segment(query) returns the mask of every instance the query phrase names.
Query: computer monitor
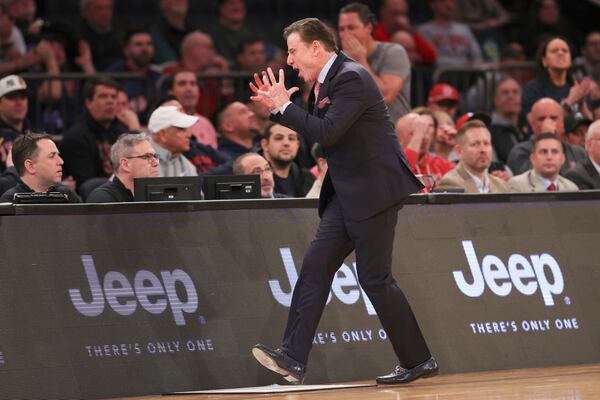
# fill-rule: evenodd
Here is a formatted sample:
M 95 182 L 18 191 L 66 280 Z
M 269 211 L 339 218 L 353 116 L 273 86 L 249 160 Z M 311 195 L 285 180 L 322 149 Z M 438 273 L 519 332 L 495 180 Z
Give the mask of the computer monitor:
M 202 200 L 201 187 L 201 177 L 154 177 L 152 178 L 138 178 L 134 179 L 134 195 L 135 201 L 173 201 L 198 200 Z
M 203 178 L 203 185 L 204 199 L 209 200 L 236 199 L 256 199 L 261 198 L 260 175 L 205 175 Z

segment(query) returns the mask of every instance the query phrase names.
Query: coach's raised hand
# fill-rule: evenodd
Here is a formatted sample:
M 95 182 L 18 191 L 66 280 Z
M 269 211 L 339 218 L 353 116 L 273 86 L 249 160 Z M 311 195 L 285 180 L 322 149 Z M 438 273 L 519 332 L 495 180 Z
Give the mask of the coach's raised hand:
M 256 72 L 254 75 L 254 81 L 249 84 L 250 88 L 256 94 L 250 99 L 261 103 L 267 107 L 272 111 L 278 109 L 288 102 L 292 94 L 300 90 L 298 87 L 293 87 L 289 89 L 285 89 L 285 77 L 283 69 L 279 69 L 279 81 L 276 80 L 273 70 L 269 67 L 267 70 L 262 72 L 262 79 Z

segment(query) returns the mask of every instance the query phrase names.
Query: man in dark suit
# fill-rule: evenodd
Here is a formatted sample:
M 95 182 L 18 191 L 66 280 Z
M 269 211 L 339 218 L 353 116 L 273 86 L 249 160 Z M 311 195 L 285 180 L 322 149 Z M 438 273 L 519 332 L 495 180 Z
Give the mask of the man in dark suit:
M 360 284 L 369 297 L 400 361 L 400 365 L 390 374 L 376 379 L 378 383 L 402 383 L 437 374 L 439 366 L 430 353 L 407 299 L 391 274 L 392 254 L 397 213 L 405 198 L 423 187 L 406 163 L 381 93 L 370 74 L 360 65 L 339 52 L 332 34 L 327 26 L 314 17 L 294 22 L 284 30 L 289 55 L 287 61 L 305 82 L 315 82 L 308 104 L 310 113 L 290 102 L 289 98 L 298 88 L 285 89 L 283 69 L 279 71 L 278 82 L 271 68 L 256 77 L 251 87 L 255 94 L 251 99 L 268 106 L 277 122 L 322 145 L 327 157 L 329 168 L 322 187 L 319 204 L 320 226 L 303 260 L 299 278 L 295 287 L 281 349 L 273 350 L 260 344 L 253 347 L 253 354 L 263 366 L 283 375 L 286 380 L 296 383 L 302 382 L 315 331 L 323 311 L 334 275 L 348 254 L 355 249 Z
M 585 148 L 588 158 L 582 160 L 577 163 L 576 167 L 566 172 L 564 176 L 568 179 L 576 183 L 580 190 L 587 190 L 600 189 L 600 121 L 596 121 L 588 127 L 585 139 Z

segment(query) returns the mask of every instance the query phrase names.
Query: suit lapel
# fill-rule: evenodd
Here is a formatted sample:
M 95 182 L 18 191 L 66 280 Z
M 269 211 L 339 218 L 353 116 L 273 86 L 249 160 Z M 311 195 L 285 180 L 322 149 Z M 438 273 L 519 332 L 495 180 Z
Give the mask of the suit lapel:
M 546 191 L 546 188 L 543 184 L 540 179 L 538 179 L 537 175 L 533 169 L 531 169 L 528 174 L 528 178 L 530 186 L 533 192 L 542 192 Z
M 314 85 L 311 91 L 311 95 L 314 100 L 311 108 L 311 104 L 309 102 L 309 109 L 313 110 L 313 114 L 320 115 L 320 111 L 321 111 L 318 107 L 319 102 L 323 99 L 328 96 L 330 82 L 337 73 L 339 69 L 343 63 L 347 58 L 343 52 L 340 51 L 337 53 L 337 57 L 330 68 L 325 78 L 323 83 L 320 88 L 319 93 L 318 99 L 314 99 Z
M 563 191 L 572 190 L 568 188 L 567 179 L 559 175 L 557 179 L 558 181 L 558 191 Z
M 490 193 L 499 193 L 503 192 L 503 188 L 492 178 L 494 178 L 493 174 L 488 176 L 489 182 Z

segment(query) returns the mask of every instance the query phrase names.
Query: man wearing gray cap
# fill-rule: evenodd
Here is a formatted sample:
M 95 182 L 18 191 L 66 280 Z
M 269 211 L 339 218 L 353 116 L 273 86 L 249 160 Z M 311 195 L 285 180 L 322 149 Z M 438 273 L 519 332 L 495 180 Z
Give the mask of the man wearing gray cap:
M 13 141 L 20 135 L 24 133 L 26 126 L 26 117 L 28 109 L 27 86 L 24 80 L 20 77 L 16 75 L 10 75 L 0 79 L 0 172 L 3 172 L 7 167 L 6 162 L 9 156 Z
M 193 176 L 197 176 L 197 172 L 195 166 L 182 154 L 190 149 L 190 142 L 191 134 L 190 127 L 197 122 L 198 117 L 189 115 L 182 112 L 175 106 L 163 106 L 156 109 L 150 117 L 148 124 L 148 128 L 151 134 L 151 142 L 160 159 L 159 168 L 159 176 L 164 177 Z

